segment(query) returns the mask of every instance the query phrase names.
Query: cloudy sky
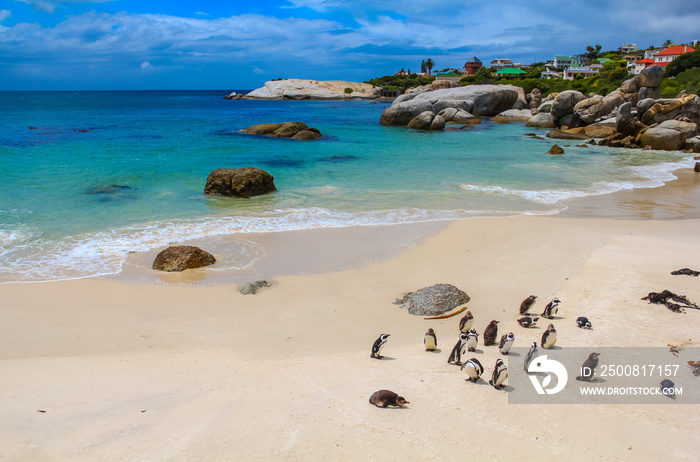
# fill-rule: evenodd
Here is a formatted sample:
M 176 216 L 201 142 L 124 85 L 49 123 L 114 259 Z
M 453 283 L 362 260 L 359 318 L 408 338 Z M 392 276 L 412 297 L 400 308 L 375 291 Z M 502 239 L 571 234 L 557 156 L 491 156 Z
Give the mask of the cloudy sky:
M 491 1 L 454 0 L 450 2 L 423 0 L 197 0 L 0 0 L 0 90 L 184 89 L 253 89 L 274 78 L 299 78 L 360 81 L 397 72 L 401 67 L 419 72 L 421 60 L 431 58 L 438 69 L 461 66 L 474 55 L 486 63 L 499 56 L 523 63 L 550 60 L 556 55 L 567 55 L 584 52 L 587 45 L 601 44 L 605 51 L 632 42 L 643 48 L 657 46 L 670 39 L 682 44 L 700 38 L 700 2 L 696 0 L 568 0 Z

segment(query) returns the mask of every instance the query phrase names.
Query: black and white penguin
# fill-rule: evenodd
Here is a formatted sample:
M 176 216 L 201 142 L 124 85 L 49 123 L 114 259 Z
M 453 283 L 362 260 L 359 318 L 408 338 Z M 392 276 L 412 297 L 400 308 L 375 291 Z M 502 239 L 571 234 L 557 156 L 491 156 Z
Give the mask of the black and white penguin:
M 468 351 L 473 352 L 475 351 L 478 344 L 478 335 L 477 331 L 473 328 L 467 333 L 467 341 L 466 345 Z
M 583 364 L 580 371 L 581 375 L 576 377 L 576 380 L 583 381 L 591 381 L 595 373 L 595 370 L 599 362 L 598 356 L 601 354 L 593 352 L 589 356 Z
M 555 297 L 547 304 L 541 316 L 548 319 L 552 319 L 554 315 L 558 312 L 558 305 L 561 303 L 559 299 Z
M 551 349 L 555 345 L 557 337 L 557 332 L 553 325 L 554 324 L 550 324 L 547 329 L 543 334 L 541 340 L 541 347 L 547 349 Z
M 590 329 L 592 329 L 592 325 L 588 319 L 589 318 L 583 317 L 579 317 L 576 319 L 576 323 L 579 328 Z
M 379 338 L 375 341 L 372 347 L 371 354 L 371 358 L 381 359 L 384 357 L 379 354 L 387 341 L 390 334 L 381 334 Z
M 524 315 L 528 313 L 530 308 L 534 303 L 537 297 L 535 295 L 531 295 L 525 299 L 521 304 L 519 309 L 519 313 L 520 315 Z
M 448 363 L 453 363 L 458 366 L 461 365 L 461 356 L 463 351 L 466 347 L 467 338 L 468 334 L 466 333 L 461 333 L 458 341 L 455 345 L 448 359 Z
M 491 380 L 489 382 L 490 385 L 494 386 L 494 388 L 499 389 L 505 388 L 504 382 L 508 376 L 508 372 L 506 366 L 502 359 L 498 359 L 495 365 Z
M 405 398 L 392 391 L 383 389 L 373 393 L 369 399 L 369 402 L 375 406 L 385 408 L 389 406 L 394 406 L 401 407 L 409 403 Z
M 529 328 L 530 327 L 534 327 L 539 319 L 539 317 L 524 316 L 516 321 L 523 327 Z
M 512 332 L 505 335 L 503 335 L 500 340 L 499 349 L 502 355 L 507 355 L 514 342 L 514 335 Z
M 471 312 L 467 311 L 463 317 L 461 319 L 459 324 L 459 328 L 461 332 L 467 332 L 472 328 L 473 322 L 473 316 Z
M 483 342 L 485 346 L 494 345 L 497 340 L 498 327 L 497 325 L 499 321 L 492 320 L 486 328 L 483 335 Z
M 466 380 L 473 382 L 477 382 L 479 378 L 483 373 L 484 369 L 480 362 L 475 358 L 471 358 L 462 365 L 461 369 L 466 371 L 468 377 Z
M 530 349 L 525 358 L 524 363 L 524 370 L 527 372 L 529 368 L 530 364 L 539 354 L 537 347 L 537 343 L 536 342 L 532 342 Z
M 426 351 L 434 351 L 437 347 L 437 340 L 436 335 L 433 329 L 429 328 L 424 337 L 424 343 Z

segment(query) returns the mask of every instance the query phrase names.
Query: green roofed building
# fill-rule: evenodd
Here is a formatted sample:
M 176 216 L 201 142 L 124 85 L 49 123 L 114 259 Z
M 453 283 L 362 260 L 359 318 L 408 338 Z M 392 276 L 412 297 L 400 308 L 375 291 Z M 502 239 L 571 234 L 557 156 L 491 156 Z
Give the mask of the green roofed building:
M 460 80 L 463 76 L 464 75 L 454 72 L 445 72 L 447 73 L 436 74 L 436 80 L 448 80 L 456 82 Z
M 519 76 L 527 73 L 524 70 L 516 68 L 504 68 L 496 72 L 497 76 L 509 77 L 512 76 Z

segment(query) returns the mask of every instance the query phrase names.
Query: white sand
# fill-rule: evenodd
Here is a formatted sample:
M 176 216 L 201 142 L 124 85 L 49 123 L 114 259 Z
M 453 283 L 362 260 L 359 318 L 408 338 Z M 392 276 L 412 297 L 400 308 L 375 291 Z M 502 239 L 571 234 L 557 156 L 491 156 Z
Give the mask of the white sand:
M 537 294 L 536 313 L 555 295 L 561 299 L 558 346 L 697 346 L 700 339 L 700 311 L 677 314 L 639 299 L 649 292 L 668 289 L 700 301 L 700 278 L 670 275 L 670 271 L 685 267 L 700 269 L 700 220 L 626 220 L 560 217 L 479 218 L 456 222 L 389 260 L 345 271 L 274 278 L 273 286 L 256 295 L 240 295 L 235 284 L 204 287 L 134 284 L 96 279 L 49 283 L 0 285 L 0 460 L 54 461 L 139 460 L 446 460 L 542 460 L 547 456 L 570 460 L 697 460 L 700 443 L 699 405 L 512 405 L 506 395 L 485 384 L 466 384 L 463 372 L 445 362 L 456 337 L 458 317 L 431 322 L 410 315 L 391 303 L 406 292 L 437 283 L 451 283 L 467 292 L 479 334 L 492 318 L 501 321 L 499 332 L 515 331 L 517 347 L 538 339 L 543 330 L 526 331 L 515 323 L 519 303 L 529 294 Z M 412 403 L 403 409 L 378 409 L 366 402 L 371 394 L 381 388 L 393 389 Z M 382 331 L 391 334 L 380 361 L 369 358 L 371 344 Z M 441 352 L 425 353 L 421 339 L 429 326 L 436 330 Z M 577 329 L 573 320 L 583 312 L 595 323 L 593 332 Z M 489 374 L 499 352 L 486 347 L 481 359 Z

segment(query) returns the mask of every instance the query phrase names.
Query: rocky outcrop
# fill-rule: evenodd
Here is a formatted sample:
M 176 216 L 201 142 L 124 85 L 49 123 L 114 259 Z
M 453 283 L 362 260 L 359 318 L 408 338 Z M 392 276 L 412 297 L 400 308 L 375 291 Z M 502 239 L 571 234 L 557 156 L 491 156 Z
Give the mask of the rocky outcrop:
M 512 108 L 520 98 L 522 89 L 508 85 L 475 85 L 445 89 L 402 95 L 396 99 L 392 105 L 384 111 L 380 119 L 381 125 L 394 125 L 405 126 L 414 118 L 424 112 L 431 111 L 435 114 L 448 107 L 453 107 L 463 109 L 475 116 L 494 116 L 503 111 Z M 524 94 L 522 104 L 525 105 Z
M 693 95 L 687 95 L 679 98 L 668 100 L 659 100 L 648 109 L 643 115 L 641 120 L 645 125 L 649 125 L 662 122 L 667 120 L 676 119 L 696 123 L 700 123 L 700 97 Z
M 409 122 L 408 127 L 410 128 L 424 130 L 442 130 L 445 126 L 445 122 L 444 118 L 439 115 L 434 114 L 432 111 L 425 111 L 415 117 Z
M 447 107 L 449 108 L 442 109 L 437 115 L 443 118 L 446 123 L 476 125 L 481 123 L 481 119 L 474 116 L 465 110 L 453 107 Z
M 272 137 L 279 137 L 290 138 L 300 140 L 314 140 L 322 137 L 321 133 L 318 129 L 308 127 L 304 122 L 286 122 L 284 123 L 260 124 L 252 126 L 242 130 L 242 133 L 254 135 L 264 135 Z
M 564 149 L 559 146 L 555 144 L 549 149 L 548 154 L 555 155 L 560 155 L 564 153 Z
M 674 120 L 667 120 L 654 127 L 650 127 L 641 134 L 641 145 L 650 147 L 657 150 L 678 150 L 684 147 L 686 140 L 698 135 L 698 128 L 696 124 Z
M 397 299 L 394 303 L 402 308 L 406 308 L 410 314 L 418 316 L 438 316 L 446 313 L 461 305 L 468 303 L 471 299 L 465 292 L 450 284 L 437 284 L 432 286 L 423 288 L 407 294 L 402 299 Z
M 526 124 L 527 127 L 538 128 L 554 128 L 557 126 L 556 119 L 548 112 L 539 112 L 529 119 Z
M 191 246 L 172 246 L 160 252 L 156 257 L 151 268 L 155 270 L 170 272 L 180 272 L 186 269 L 202 267 L 210 265 L 216 262 L 216 259 L 209 253 L 197 247 Z
M 381 97 L 381 88 L 369 84 L 345 81 L 323 81 L 296 79 L 286 79 L 266 82 L 263 87 L 255 90 L 242 97 L 246 99 L 348 99 L 363 98 L 368 99 Z
M 582 93 L 574 90 L 567 90 L 562 92 L 556 96 L 552 104 L 550 112 L 555 119 L 559 119 L 573 112 L 575 105 L 587 98 Z
M 205 194 L 211 194 L 228 196 L 246 198 L 265 194 L 276 191 L 274 183 L 274 177 L 263 170 L 251 167 L 249 168 L 227 169 L 216 169 L 209 174 L 205 187 Z

